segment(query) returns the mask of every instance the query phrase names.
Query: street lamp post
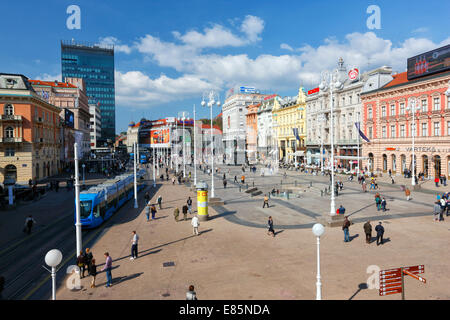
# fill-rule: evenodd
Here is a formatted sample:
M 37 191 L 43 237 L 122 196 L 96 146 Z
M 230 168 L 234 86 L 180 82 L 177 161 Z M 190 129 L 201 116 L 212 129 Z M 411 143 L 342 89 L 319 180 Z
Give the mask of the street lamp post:
M 339 71 L 340 70 L 336 69 L 331 72 L 326 71 L 322 72 L 322 81 L 319 87 L 321 91 L 326 91 L 329 86 L 330 92 L 330 129 L 331 151 L 330 157 L 331 163 L 331 197 L 330 212 L 330 216 L 336 216 L 335 201 L 335 196 L 334 173 L 334 120 L 333 109 L 334 105 L 333 98 L 333 88 L 341 89 L 343 85 L 339 80 Z
M 413 97 L 408 101 L 410 102 L 408 108 L 407 106 L 407 110 L 412 112 L 412 125 L 411 129 L 412 141 L 412 162 L 411 160 L 412 172 L 411 185 L 414 186 L 416 185 L 415 178 L 415 166 L 416 162 L 415 155 L 415 137 L 416 133 L 415 112 L 419 110 L 419 106 L 416 106 L 416 101 Z
M 322 123 L 321 130 L 321 140 L 320 155 L 321 171 L 322 175 L 324 171 L 323 164 L 323 130 L 324 132 L 323 127 L 324 125 L 326 120 L 324 114 L 322 114 L 318 120 Z
M 57 249 L 53 249 L 48 252 L 47 253 L 45 257 L 45 262 L 50 268 L 51 266 L 51 271 L 44 267 L 45 269 L 51 273 L 52 281 L 52 300 L 56 300 L 56 271 L 57 273 L 56 267 L 61 263 L 62 259 L 62 253 Z
M 317 237 L 317 273 L 316 280 L 317 278 L 316 287 L 316 300 L 320 300 L 322 299 L 321 292 L 322 283 L 321 285 L 320 265 L 320 238 L 323 234 L 325 230 L 324 231 L 324 226 L 318 223 L 313 226 L 312 230 L 313 234 Z
M 212 108 L 216 104 L 219 108 L 221 104 L 219 100 L 219 96 L 215 91 L 211 90 L 211 91 L 203 93 L 201 105 L 203 106 L 207 105 L 210 109 L 211 133 L 211 178 L 211 197 L 213 198 L 215 197 L 214 188 L 214 155 L 213 134 L 213 129 Z M 208 98 L 208 102 L 204 101 Z
M 82 251 L 82 239 L 80 215 L 80 192 L 79 188 L 80 186 L 79 181 L 78 150 L 78 146 L 75 142 L 74 146 L 75 178 L 75 187 L 76 209 L 76 224 L 75 222 L 76 230 L 76 256 L 78 256 L 80 251 Z
M 193 108 L 194 124 L 193 128 L 194 134 L 194 187 L 197 183 L 197 172 L 196 161 L 197 157 L 196 152 L 197 154 L 196 143 L 196 128 L 195 124 L 196 118 L 195 103 Z
M 134 208 L 138 208 L 137 193 L 137 178 L 136 161 L 137 156 L 136 153 L 136 143 L 134 143 Z

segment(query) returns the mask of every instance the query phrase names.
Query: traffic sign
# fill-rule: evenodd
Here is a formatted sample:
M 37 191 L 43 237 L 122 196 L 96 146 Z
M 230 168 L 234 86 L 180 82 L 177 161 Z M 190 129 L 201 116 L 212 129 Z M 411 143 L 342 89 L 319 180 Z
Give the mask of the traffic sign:
M 418 276 L 417 275 L 406 270 L 404 270 L 404 273 L 408 275 L 409 275 L 417 280 L 422 281 L 420 282 L 426 283 L 426 279 L 422 277 Z
M 402 269 L 408 271 L 410 271 L 408 272 L 415 273 L 424 273 L 424 265 L 419 265 L 417 266 L 406 267 Z

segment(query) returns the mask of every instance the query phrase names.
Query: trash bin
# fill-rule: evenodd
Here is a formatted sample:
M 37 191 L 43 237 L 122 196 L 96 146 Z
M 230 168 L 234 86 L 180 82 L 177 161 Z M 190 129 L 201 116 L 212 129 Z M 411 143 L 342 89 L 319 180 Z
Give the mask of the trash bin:
M 197 183 L 196 187 L 197 191 L 197 214 L 200 221 L 203 221 L 208 220 L 208 184 L 203 181 Z

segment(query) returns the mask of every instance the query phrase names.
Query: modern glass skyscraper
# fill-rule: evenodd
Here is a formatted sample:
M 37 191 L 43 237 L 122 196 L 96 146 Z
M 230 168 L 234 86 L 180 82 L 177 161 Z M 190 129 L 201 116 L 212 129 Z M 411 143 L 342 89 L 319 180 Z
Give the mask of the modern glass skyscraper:
M 62 81 L 66 77 L 71 77 L 84 78 L 86 85 L 86 90 L 89 100 L 89 104 L 95 104 L 99 106 L 102 120 L 101 131 L 101 137 L 98 142 L 98 146 L 103 146 L 105 142 L 109 139 L 114 143 L 115 135 L 115 97 L 114 74 L 114 47 L 110 46 L 94 44 L 85 44 L 77 43 L 73 40 L 71 41 L 61 41 Z

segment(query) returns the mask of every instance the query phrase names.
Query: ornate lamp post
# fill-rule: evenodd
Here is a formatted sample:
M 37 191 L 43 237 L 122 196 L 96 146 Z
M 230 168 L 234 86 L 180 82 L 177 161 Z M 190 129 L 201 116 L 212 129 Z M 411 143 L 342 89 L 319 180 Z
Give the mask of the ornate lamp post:
M 334 163 L 334 114 L 333 106 L 334 108 L 333 93 L 333 89 L 340 89 L 344 86 L 339 80 L 339 71 L 340 70 L 336 69 L 331 72 L 323 71 L 321 75 L 322 81 L 319 86 L 321 91 L 326 91 L 330 88 L 330 128 L 331 152 L 330 156 L 331 166 L 331 195 L 330 216 L 336 216 L 335 202 L 334 169 L 335 164 Z
M 324 231 L 324 226 L 318 223 L 313 226 L 312 230 L 313 234 L 317 237 L 317 269 L 316 296 L 316 300 L 321 300 L 321 289 L 322 283 L 321 285 L 320 265 L 320 238 L 323 234 L 325 230 Z
M 211 91 L 203 93 L 201 105 L 204 107 L 207 105 L 210 109 L 211 131 L 211 168 L 212 172 L 211 177 L 211 197 L 213 198 L 215 197 L 214 188 L 214 155 L 213 134 L 213 129 L 212 108 L 216 104 L 219 108 L 221 104 L 219 100 L 219 95 L 213 90 L 211 90 Z M 208 99 L 208 102 L 204 101 Z

